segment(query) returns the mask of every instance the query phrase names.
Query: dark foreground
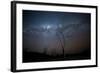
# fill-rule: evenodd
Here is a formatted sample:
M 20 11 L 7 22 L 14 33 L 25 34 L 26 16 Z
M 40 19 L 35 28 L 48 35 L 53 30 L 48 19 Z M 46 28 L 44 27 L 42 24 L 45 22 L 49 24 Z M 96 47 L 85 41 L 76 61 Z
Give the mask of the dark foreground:
M 91 59 L 90 52 L 90 50 L 87 50 L 83 52 L 78 54 L 69 54 L 63 55 L 57 56 L 59 55 L 55 56 L 50 56 L 43 53 L 29 52 L 23 51 L 23 61 L 24 63 L 31 62 L 38 62 L 51 61 L 57 61 L 70 60 L 80 60 Z

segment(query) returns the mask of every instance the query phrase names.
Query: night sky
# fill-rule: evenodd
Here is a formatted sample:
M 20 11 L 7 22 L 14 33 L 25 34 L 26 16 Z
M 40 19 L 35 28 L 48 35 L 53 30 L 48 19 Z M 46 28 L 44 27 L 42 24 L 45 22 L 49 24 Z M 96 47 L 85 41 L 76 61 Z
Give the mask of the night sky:
M 32 52 L 43 53 L 45 52 L 45 54 L 54 56 L 57 55 L 68 54 L 77 54 L 90 49 L 90 26 L 91 22 L 90 20 L 91 18 L 89 13 L 78 13 L 64 12 L 42 11 L 35 11 L 27 10 L 23 10 L 23 50 L 28 52 Z

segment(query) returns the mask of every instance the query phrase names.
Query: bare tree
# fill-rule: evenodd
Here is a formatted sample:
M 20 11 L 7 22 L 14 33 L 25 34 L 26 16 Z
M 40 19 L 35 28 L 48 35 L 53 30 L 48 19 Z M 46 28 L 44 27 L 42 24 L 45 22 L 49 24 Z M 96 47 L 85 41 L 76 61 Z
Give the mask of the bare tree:
M 68 25 L 60 27 L 57 25 L 57 27 L 56 34 L 60 42 L 62 48 L 63 56 L 64 58 L 65 56 L 65 48 L 66 42 L 65 44 L 66 41 L 67 36 L 68 37 L 72 35 L 68 35 L 70 34 L 68 32 L 66 37 L 65 36 L 64 31 L 65 31 L 70 28 L 75 29 L 76 29 L 82 24 L 71 24 L 69 25 Z M 61 36 L 61 37 L 60 38 L 60 36 Z

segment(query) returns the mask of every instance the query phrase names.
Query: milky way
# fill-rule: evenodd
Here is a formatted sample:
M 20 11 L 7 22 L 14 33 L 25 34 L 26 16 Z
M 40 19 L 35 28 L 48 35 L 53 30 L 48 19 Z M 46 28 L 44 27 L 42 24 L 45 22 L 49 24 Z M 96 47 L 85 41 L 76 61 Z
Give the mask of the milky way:
M 27 10 L 23 10 L 23 49 L 26 51 L 31 51 L 35 52 L 44 53 L 45 50 L 47 55 L 60 55 L 64 53 L 66 54 L 70 54 L 79 53 L 87 49 L 90 49 L 90 25 L 91 23 L 90 18 L 90 14 L 88 13 L 79 13 L 63 12 L 58 12 L 42 11 L 35 11 Z

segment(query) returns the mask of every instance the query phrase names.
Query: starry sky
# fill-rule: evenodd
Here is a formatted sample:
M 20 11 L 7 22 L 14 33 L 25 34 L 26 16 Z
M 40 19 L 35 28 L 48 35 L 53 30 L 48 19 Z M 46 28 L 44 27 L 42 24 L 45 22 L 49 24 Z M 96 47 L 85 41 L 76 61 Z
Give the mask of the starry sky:
M 90 30 L 91 22 L 90 24 L 91 15 L 88 13 L 80 13 L 64 12 L 47 11 L 45 11 L 23 10 L 23 50 L 27 51 L 43 53 L 45 50 L 48 55 L 59 55 L 63 53 L 62 49 L 62 45 L 64 47 L 64 51 L 66 54 L 70 54 L 79 53 L 87 49 L 90 49 Z

